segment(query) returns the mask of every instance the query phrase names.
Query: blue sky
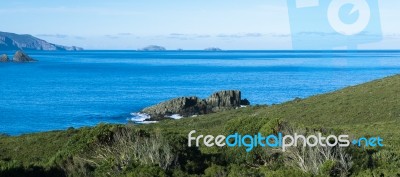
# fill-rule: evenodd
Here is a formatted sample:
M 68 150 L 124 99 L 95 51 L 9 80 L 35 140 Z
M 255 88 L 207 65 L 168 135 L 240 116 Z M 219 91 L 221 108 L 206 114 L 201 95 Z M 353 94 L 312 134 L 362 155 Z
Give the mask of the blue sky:
M 246 1 L 240 0 L 195 0 L 191 1 L 177 0 L 156 0 L 138 1 L 118 0 L 114 1 L 104 0 L 68 0 L 40 0 L 32 1 L 12 0 L 0 0 L 0 31 L 11 32 L 22 34 L 30 34 L 53 43 L 80 46 L 86 49 L 137 49 L 149 45 L 155 44 L 164 46 L 168 49 L 201 49 L 209 47 L 219 47 L 225 49 L 292 49 L 292 42 L 288 11 L 286 0 L 250 0 Z M 400 13 L 397 9 L 400 5 L 399 1 L 380 0 L 379 4 L 381 24 L 383 35 L 382 41 L 358 46 L 362 49 L 396 49 L 400 41 L 400 25 L 397 21 Z

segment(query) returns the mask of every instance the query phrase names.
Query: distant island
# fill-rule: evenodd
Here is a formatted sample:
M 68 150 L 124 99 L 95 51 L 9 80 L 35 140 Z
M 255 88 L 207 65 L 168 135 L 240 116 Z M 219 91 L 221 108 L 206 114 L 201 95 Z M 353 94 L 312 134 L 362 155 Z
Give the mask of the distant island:
M 23 35 L 12 33 L 4 32 L 0 32 L 0 50 L 33 50 L 54 51 L 75 51 L 82 50 L 84 49 L 79 47 L 73 46 L 64 46 L 50 43 L 44 40 L 40 39 L 28 34 L 23 34 Z
M 164 51 L 167 49 L 161 46 L 155 45 L 150 45 L 141 49 L 138 50 L 141 51 Z
M 222 49 L 215 47 L 210 47 L 203 50 L 207 51 L 222 51 Z

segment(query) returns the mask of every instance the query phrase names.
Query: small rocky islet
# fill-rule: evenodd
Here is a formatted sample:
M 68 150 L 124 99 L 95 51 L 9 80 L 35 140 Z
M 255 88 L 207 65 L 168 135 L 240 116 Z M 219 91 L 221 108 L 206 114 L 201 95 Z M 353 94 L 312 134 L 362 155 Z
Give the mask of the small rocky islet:
M 0 62 L 4 63 L 9 62 L 25 63 L 28 62 L 34 62 L 38 61 L 32 58 L 22 51 L 20 50 L 18 50 L 14 55 L 11 61 L 7 54 L 2 54 L 0 57 Z
M 246 99 L 241 99 L 241 91 L 237 90 L 225 90 L 213 93 L 212 95 L 205 99 L 200 98 L 195 96 L 187 97 L 181 97 L 162 102 L 156 105 L 145 108 L 139 112 L 149 115 L 149 118 L 144 121 L 157 121 L 167 119 L 173 115 L 179 115 L 183 117 L 188 117 L 206 114 L 218 112 L 228 110 L 235 109 L 245 105 L 250 105 L 250 102 Z
M 9 62 L 9 58 L 8 55 L 4 54 L 0 56 L 0 62 Z

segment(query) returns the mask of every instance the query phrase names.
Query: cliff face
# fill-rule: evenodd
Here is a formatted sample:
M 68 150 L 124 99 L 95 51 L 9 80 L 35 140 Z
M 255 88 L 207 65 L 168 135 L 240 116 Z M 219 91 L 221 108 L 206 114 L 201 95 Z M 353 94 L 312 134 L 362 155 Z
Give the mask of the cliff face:
M 57 51 L 55 50 L 68 51 L 83 50 L 82 48 L 76 47 L 75 46 L 69 47 L 50 43 L 43 40 L 30 35 L 20 35 L 12 33 L 2 32 L 0 32 L 0 50 L 40 50 Z
M 241 106 L 243 103 L 247 105 L 250 103 L 246 99 L 241 101 L 241 92 L 237 90 L 229 90 L 225 91 L 216 92 L 206 99 L 201 99 L 197 97 L 183 97 L 177 98 L 164 102 L 158 104 L 144 109 L 141 112 L 148 114 L 152 117 L 153 120 L 157 120 L 174 114 L 179 114 L 185 117 L 196 115 L 206 114 L 225 110 L 234 109 Z

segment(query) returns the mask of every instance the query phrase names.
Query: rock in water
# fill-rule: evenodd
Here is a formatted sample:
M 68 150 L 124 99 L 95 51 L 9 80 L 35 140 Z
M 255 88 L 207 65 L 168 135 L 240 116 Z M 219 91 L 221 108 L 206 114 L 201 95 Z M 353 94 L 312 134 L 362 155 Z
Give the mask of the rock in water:
M 205 114 L 222 111 L 236 108 L 241 106 L 241 103 L 245 103 L 248 105 L 249 103 L 247 99 L 241 101 L 241 92 L 237 90 L 229 90 L 227 91 L 220 91 L 213 94 L 207 99 L 201 99 L 197 97 L 183 97 L 177 98 L 164 102 L 158 104 L 144 109 L 140 112 L 148 114 L 151 116 L 151 120 L 159 120 L 171 115 L 178 114 L 185 117 L 189 117 L 189 116 Z
M 21 51 L 17 51 L 14 55 L 13 58 L 13 62 L 32 62 L 37 61 L 32 58 L 28 56 L 28 55 Z
M 0 62 L 9 62 L 9 58 L 6 54 L 2 54 L 4 55 L 1 55 L 0 60 Z
M 177 98 L 164 102 L 160 103 L 156 105 L 143 109 L 142 112 L 149 114 L 152 118 L 164 118 L 164 116 L 172 115 L 174 114 L 178 114 L 184 116 L 190 116 L 194 114 L 192 113 L 205 113 L 205 109 L 206 107 L 199 104 L 202 100 L 197 97 L 179 97 L 181 98 Z

